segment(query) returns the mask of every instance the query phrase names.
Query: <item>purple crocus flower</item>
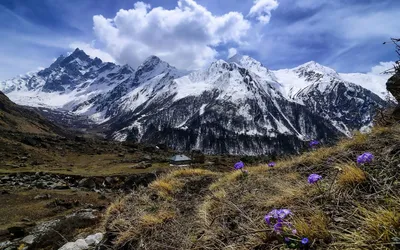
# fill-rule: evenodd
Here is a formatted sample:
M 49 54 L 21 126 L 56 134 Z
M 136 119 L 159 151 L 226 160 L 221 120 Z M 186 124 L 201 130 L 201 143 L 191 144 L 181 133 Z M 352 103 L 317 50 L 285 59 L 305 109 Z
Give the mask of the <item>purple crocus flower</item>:
M 317 174 L 311 174 L 308 178 L 308 183 L 312 184 L 316 183 L 323 178 L 321 177 L 323 176 L 321 176 Z
M 309 242 L 309 239 L 307 238 L 302 238 L 301 243 L 305 245 Z
M 290 243 L 290 238 L 289 237 L 285 237 L 284 240 L 284 241 L 288 243 L 289 241 Z
M 282 231 L 283 227 L 283 226 L 282 222 L 278 222 L 274 225 L 274 229 L 273 230 L 278 233 L 280 233 Z
M 264 219 L 267 224 L 270 225 L 271 225 L 271 218 L 274 217 L 268 214 L 266 215 L 265 215 Z
M 292 232 L 293 235 L 296 235 L 297 234 L 297 230 L 295 229 L 293 229 Z
M 275 162 L 272 162 L 268 163 L 268 166 L 271 167 L 275 167 L 276 165 L 276 163 Z
M 283 219 L 287 216 L 292 214 L 290 210 L 288 209 L 280 209 L 277 211 L 278 219 Z
M 372 162 L 374 158 L 373 154 L 369 152 L 366 152 L 362 154 L 357 157 L 357 163 L 359 164 L 363 164 Z
M 314 148 L 319 145 L 319 141 L 315 140 L 312 140 L 309 144 L 310 147 Z
M 240 170 L 240 169 L 244 168 L 244 163 L 242 161 L 238 161 L 240 162 L 235 163 L 234 167 L 236 170 Z

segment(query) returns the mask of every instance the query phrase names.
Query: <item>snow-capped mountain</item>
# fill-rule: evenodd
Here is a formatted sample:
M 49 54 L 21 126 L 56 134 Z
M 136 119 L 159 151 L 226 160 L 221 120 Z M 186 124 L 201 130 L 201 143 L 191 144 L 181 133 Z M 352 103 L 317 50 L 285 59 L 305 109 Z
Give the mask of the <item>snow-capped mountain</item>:
M 295 151 L 301 147 L 303 141 L 313 138 L 327 139 L 337 134 L 337 130 L 326 121 L 310 112 L 303 106 L 285 99 L 280 92 L 271 85 L 269 79 L 260 80 L 258 75 L 236 63 L 230 63 L 219 60 L 210 65 L 207 69 L 194 72 L 182 77 L 168 81 L 155 91 L 147 91 L 154 94 L 138 106 L 133 102 L 121 102 L 122 107 L 131 107 L 130 112 L 124 113 L 108 123 L 114 139 L 123 140 L 127 139 L 139 140 L 154 143 L 161 143 L 174 144 L 176 149 L 185 150 L 192 148 L 197 148 L 209 153 L 220 152 L 234 154 L 244 153 L 251 154 L 262 154 L 274 152 Z
M 118 140 L 133 140 L 152 143 L 164 143 L 180 150 L 200 149 L 208 153 L 253 154 L 296 152 L 304 145 L 304 141 L 314 139 L 327 140 L 343 134 L 348 135 L 351 129 L 359 129 L 371 123 L 375 108 L 384 106 L 385 102 L 378 96 L 356 84 L 344 80 L 340 74 L 327 67 L 311 62 L 292 69 L 272 71 L 251 57 L 236 55 L 227 61 L 221 60 L 215 61 L 207 69 L 191 72 L 179 70 L 155 56 L 149 57 L 135 70 L 126 65 L 120 66 L 110 63 L 104 63 L 98 58 L 93 59 L 78 49 L 68 56 L 61 56 L 48 68 L 41 71 L 0 83 L 0 87 L 11 99 L 19 104 L 65 110 L 75 114 L 87 116 L 98 124 L 109 137 Z M 353 115 L 359 110 L 363 111 L 361 115 Z
M 347 135 L 350 135 L 352 130 L 357 130 L 366 126 L 371 126 L 376 109 L 386 106 L 386 102 L 376 94 L 354 83 L 347 81 L 350 74 L 340 74 L 330 68 L 321 65 L 312 61 L 292 69 L 280 70 L 274 72 L 277 76 L 279 81 L 285 82 L 285 92 L 289 98 L 308 107 L 313 112 L 323 117 L 331 122 L 338 130 Z M 365 74 L 358 73 L 356 79 L 360 80 Z M 369 84 L 365 81 L 364 84 Z

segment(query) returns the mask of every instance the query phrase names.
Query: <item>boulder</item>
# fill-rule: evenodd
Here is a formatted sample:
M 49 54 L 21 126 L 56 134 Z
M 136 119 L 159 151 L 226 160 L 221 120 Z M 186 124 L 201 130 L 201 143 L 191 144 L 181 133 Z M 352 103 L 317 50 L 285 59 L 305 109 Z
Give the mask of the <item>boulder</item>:
M 73 233 L 75 229 L 88 227 L 93 225 L 99 221 L 99 215 L 97 210 L 89 209 L 85 209 L 76 212 L 72 214 L 59 219 L 42 223 L 38 225 L 32 230 L 31 234 L 35 236 L 34 241 L 30 246 L 34 249 L 43 249 L 49 246 L 53 246 L 55 242 L 64 240 L 64 238 L 68 238 L 73 237 Z M 85 240 L 82 239 L 75 242 L 70 242 L 59 248 L 65 250 L 74 249 L 88 249 L 88 245 Z
M 96 184 L 93 178 L 85 178 L 81 180 L 80 180 L 78 184 L 78 188 L 79 187 L 83 188 L 81 187 L 92 189 L 96 188 Z
M 36 236 L 34 235 L 29 235 L 25 237 L 24 237 L 21 241 L 26 244 L 30 245 L 34 243 Z
M 97 233 L 93 235 L 90 235 L 85 239 L 86 243 L 90 246 L 92 246 L 96 245 L 100 243 L 104 236 L 102 233 Z

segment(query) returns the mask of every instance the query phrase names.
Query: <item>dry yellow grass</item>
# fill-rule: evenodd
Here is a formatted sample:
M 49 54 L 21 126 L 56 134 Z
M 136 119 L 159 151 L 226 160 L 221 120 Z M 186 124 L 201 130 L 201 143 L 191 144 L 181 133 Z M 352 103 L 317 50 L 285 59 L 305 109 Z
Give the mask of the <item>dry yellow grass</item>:
M 221 178 L 217 181 L 213 183 L 210 187 L 210 190 L 216 190 L 222 186 L 235 181 L 240 178 L 243 174 L 241 171 L 233 171 L 233 172 L 226 174 Z
M 206 170 L 182 169 L 174 171 L 161 177 L 140 195 L 136 195 L 135 202 L 129 202 L 131 209 L 137 212 L 128 213 L 133 224 L 138 225 L 135 237 L 130 229 L 119 238 L 139 240 L 149 249 L 165 249 L 166 245 L 179 249 L 277 249 L 285 245 L 282 235 L 275 234 L 262 218 L 272 209 L 289 208 L 294 214 L 287 220 L 295 226 L 299 237 L 308 237 L 313 249 L 391 249 L 393 241 L 400 235 L 400 219 L 399 212 L 400 198 L 398 176 L 400 128 L 377 128 L 368 134 L 356 133 L 352 139 L 344 139 L 332 147 L 323 147 L 301 155 L 277 162 L 276 167 L 271 168 L 264 165 L 245 168 L 250 172 L 244 175 L 242 171 L 215 174 Z M 367 150 L 375 154 L 375 161 L 360 168 L 355 164 L 357 155 Z M 322 174 L 323 178 L 320 182 L 321 192 L 307 182 L 307 176 L 312 173 Z M 152 193 L 161 191 L 166 193 L 171 198 L 151 200 Z M 198 191 L 192 186 L 201 185 L 210 179 L 214 182 L 203 187 L 209 190 Z M 161 211 L 175 211 L 175 216 L 164 216 Z M 153 204 L 157 204 L 157 210 L 148 211 Z M 342 187 L 346 187 L 346 192 L 340 192 Z M 368 185 L 356 185 L 368 181 Z M 185 218 L 181 216 L 180 212 L 184 212 Z M 340 167 L 341 171 L 337 172 L 336 167 Z
M 173 211 L 158 211 L 157 213 L 151 214 L 145 214 L 141 217 L 140 222 L 141 226 L 146 227 L 153 227 L 153 226 L 161 224 L 166 221 L 173 219 L 175 216 L 175 212 Z
M 346 231 L 341 233 L 337 236 L 342 240 L 333 245 L 343 245 L 354 246 L 364 248 L 369 248 L 373 246 L 373 249 L 389 249 L 390 245 L 393 244 L 396 237 L 399 237 L 400 227 L 400 215 L 398 207 L 388 208 L 378 207 L 380 208 L 371 208 L 359 207 L 354 215 L 354 219 L 357 223 L 358 227 L 356 231 Z
M 156 180 L 149 185 L 149 189 L 150 188 L 158 192 L 159 195 L 166 198 L 170 196 L 176 190 L 182 185 L 179 181 L 175 180 Z
M 166 174 L 160 178 L 152 182 L 149 186 L 152 189 L 158 192 L 159 195 L 165 198 L 170 198 L 175 193 L 183 186 L 183 182 L 178 179 L 187 177 L 196 176 L 212 176 L 217 175 L 217 173 L 202 169 L 194 169 L 186 168 L 184 169 L 180 169 L 172 171 Z
M 360 168 L 355 165 L 355 163 L 349 163 L 342 166 L 340 166 L 341 170 L 340 174 L 339 174 L 337 182 L 339 186 L 345 187 L 346 186 L 351 186 L 362 183 L 362 182 L 366 181 L 366 175 L 364 171 Z
M 212 175 L 217 174 L 208 170 L 202 169 L 184 168 L 185 169 L 181 169 L 173 171 L 168 175 L 169 178 L 178 177 L 190 176 L 197 175 Z
M 307 237 L 311 239 L 320 239 L 325 240 L 330 238 L 330 233 L 328 227 L 329 221 L 325 214 L 321 210 L 317 210 L 311 215 L 307 217 L 296 217 L 293 224 L 297 231 L 299 235 L 303 237 Z

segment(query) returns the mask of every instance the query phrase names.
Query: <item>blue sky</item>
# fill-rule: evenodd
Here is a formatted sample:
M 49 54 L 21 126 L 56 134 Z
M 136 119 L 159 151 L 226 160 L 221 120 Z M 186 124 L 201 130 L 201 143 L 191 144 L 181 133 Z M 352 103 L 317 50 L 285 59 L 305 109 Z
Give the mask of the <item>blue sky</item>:
M 396 0 L 226 0 L 145 0 L 141 2 L 126 0 L 1 0 L 0 5 L 0 54 L 0 81 L 47 66 L 57 57 L 79 47 L 92 56 L 97 56 L 104 60 L 137 67 L 147 56 L 154 54 L 180 68 L 194 69 L 203 67 L 216 59 L 225 59 L 231 54 L 238 52 L 252 56 L 271 69 L 288 68 L 313 60 L 336 69 L 340 72 L 369 72 L 372 67 L 382 62 L 395 61 L 396 57 L 391 45 L 381 45 L 391 37 L 400 37 L 400 23 L 397 18 L 400 11 L 400 1 Z

